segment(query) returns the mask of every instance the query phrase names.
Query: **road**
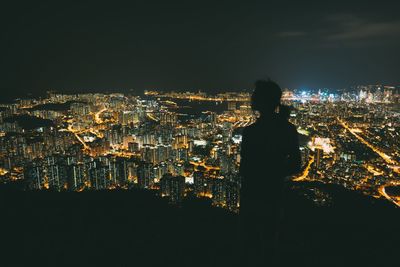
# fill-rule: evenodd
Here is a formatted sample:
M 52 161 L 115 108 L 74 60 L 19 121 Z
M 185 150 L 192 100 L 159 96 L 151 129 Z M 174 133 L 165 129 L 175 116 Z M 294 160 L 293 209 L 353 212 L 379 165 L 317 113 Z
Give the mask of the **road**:
M 396 167 L 400 164 L 394 160 L 388 155 L 367 141 L 362 137 L 356 133 L 356 131 L 348 126 L 348 124 L 339 118 L 337 118 L 340 124 L 354 136 L 361 142 L 365 145 L 371 149 L 376 153 L 387 163 L 389 168 L 393 170 L 394 173 L 400 174 L 400 170 Z M 388 195 L 386 191 L 386 187 L 391 186 L 400 186 L 400 182 L 392 181 L 391 181 L 386 184 L 379 187 L 378 190 L 379 194 L 397 206 L 400 207 L 400 201 Z
M 378 148 L 373 145 L 367 141 L 362 137 L 356 133 L 356 130 L 349 127 L 346 122 L 345 122 L 339 118 L 337 118 L 337 119 L 342 126 L 347 130 L 360 141 L 375 152 L 376 153 L 388 164 L 388 167 L 392 169 L 395 173 L 400 174 L 400 171 L 396 166 L 400 165 L 400 163 L 399 163 L 394 160 L 388 155 L 386 154 Z
M 386 187 L 393 186 L 399 186 L 400 184 L 400 183 L 396 182 L 392 182 L 385 185 L 380 186 L 378 190 L 379 194 L 386 198 L 388 200 L 393 203 L 397 206 L 400 207 L 400 201 L 399 199 L 395 199 L 388 195 L 386 191 Z
M 79 135 L 79 131 L 74 130 L 73 127 L 73 122 L 72 120 L 68 120 L 68 125 L 67 130 L 74 134 L 77 139 L 84 147 L 84 149 L 89 150 L 90 148 Z
M 220 170 L 220 167 L 217 167 L 205 165 L 205 163 L 203 162 L 198 162 L 190 161 L 189 163 L 197 167 L 202 166 L 200 167 L 204 167 L 204 168 L 209 171 L 210 170 Z
M 313 181 L 312 179 L 308 179 L 308 177 L 310 170 L 311 166 L 313 163 L 315 159 L 314 156 L 310 156 L 309 162 L 308 163 L 302 174 L 299 176 L 294 178 L 292 181 L 296 182 L 309 181 Z
M 160 121 L 159 120 L 159 119 L 155 117 L 152 113 L 147 112 L 146 114 L 148 118 L 156 122 Z
M 104 108 L 94 114 L 94 119 L 97 124 L 102 124 L 104 122 L 102 118 L 101 119 L 101 114 L 106 111 L 107 111 L 107 108 Z

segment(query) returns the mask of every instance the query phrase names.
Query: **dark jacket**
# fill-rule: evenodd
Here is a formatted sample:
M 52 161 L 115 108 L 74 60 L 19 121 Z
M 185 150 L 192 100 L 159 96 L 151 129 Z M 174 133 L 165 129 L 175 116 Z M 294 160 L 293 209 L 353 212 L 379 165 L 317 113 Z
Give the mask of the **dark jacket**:
M 241 210 L 249 208 L 256 210 L 265 210 L 264 207 L 277 204 L 281 199 L 284 177 L 300 172 L 301 162 L 299 148 L 297 131 L 294 125 L 278 115 L 265 118 L 260 118 L 252 125 L 244 129 L 241 150 L 241 158 L 240 173 L 242 177 L 241 196 Z

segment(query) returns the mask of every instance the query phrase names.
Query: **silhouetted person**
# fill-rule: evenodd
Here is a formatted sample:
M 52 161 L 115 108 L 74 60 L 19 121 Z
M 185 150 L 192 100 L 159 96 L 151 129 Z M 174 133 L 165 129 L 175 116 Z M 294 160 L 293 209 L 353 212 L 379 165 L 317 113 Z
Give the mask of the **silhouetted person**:
M 254 124 L 245 128 L 243 132 L 243 138 L 241 150 L 241 160 L 240 173 L 242 177 L 240 213 L 242 244 L 242 266 L 263 266 L 267 263 L 274 264 L 274 249 L 277 233 L 277 223 L 282 204 L 282 198 L 284 178 L 299 171 L 301 167 L 297 130 L 288 120 L 290 112 L 283 110 L 282 116 L 275 112 L 279 106 L 282 92 L 280 87 L 273 81 L 256 81 L 256 86 L 251 99 L 252 109 L 259 112 L 260 116 Z
M 281 118 L 288 121 L 289 120 L 292 109 L 292 107 L 290 106 L 284 105 L 280 105 L 279 108 L 279 114 Z

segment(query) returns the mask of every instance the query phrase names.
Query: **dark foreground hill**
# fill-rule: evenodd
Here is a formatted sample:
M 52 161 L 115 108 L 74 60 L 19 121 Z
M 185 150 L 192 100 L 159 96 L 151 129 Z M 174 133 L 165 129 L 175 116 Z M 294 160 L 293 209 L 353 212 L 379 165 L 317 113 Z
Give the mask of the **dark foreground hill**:
M 69 193 L 41 192 L 21 192 L 3 188 L 0 192 L 1 231 L 0 266 L 236 266 L 239 254 L 238 235 L 238 216 L 217 208 L 211 208 L 207 202 L 198 200 L 186 201 L 181 209 L 169 205 L 149 192 L 137 191 L 120 191 Z M 305 186 L 290 190 L 286 197 L 284 217 L 281 224 L 280 253 L 283 266 L 399 266 L 400 260 L 397 255 L 399 247 L 399 210 L 383 201 L 375 200 L 331 186 L 323 186 L 322 190 L 329 193 L 332 198 L 329 203 L 322 206 L 315 205 L 315 200 L 306 196 L 311 192 L 316 192 L 312 186 Z

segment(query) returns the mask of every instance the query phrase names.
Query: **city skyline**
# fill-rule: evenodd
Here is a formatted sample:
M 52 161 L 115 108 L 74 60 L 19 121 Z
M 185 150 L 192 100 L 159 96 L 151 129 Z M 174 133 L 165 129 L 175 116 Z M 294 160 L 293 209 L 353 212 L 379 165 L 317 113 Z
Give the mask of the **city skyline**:
M 241 219 L 240 196 L 241 177 L 237 175 L 240 160 L 243 127 L 250 126 L 258 116 L 250 108 L 250 92 L 226 92 L 218 94 L 207 94 L 203 92 L 174 92 L 148 91 L 141 96 L 119 93 L 108 94 L 104 93 L 65 94 L 53 92 L 42 98 L 21 99 L 12 104 L 0 104 L 0 204 L 4 219 L 0 223 L 1 228 L 6 230 L 3 236 L 4 252 L 1 261 L 6 266 L 40 265 L 44 266 L 84 264 L 88 266 L 124 266 L 138 263 L 142 266 L 207 266 L 212 262 L 220 266 L 235 266 L 242 242 L 238 237 L 238 223 Z M 326 266 L 326 262 L 333 262 L 333 266 L 368 266 L 372 261 L 387 264 L 397 261 L 398 222 L 400 199 L 399 181 L 400 169 L 400 93 L 391 87 L 361 86 L 355 91 L 330 93 L 325 92 L 283 91 L 282 104 L 295 108 L 286 115 L 298 130 L 302 168 L 299 174 L 286 178 L 283 202 L 284 214 L 279 226 L 284 237 L 278 240 L 284 266 Z M 261 196 L 273 189 L 266 183 L 260 190 Z M 269 167 L 260 166 L 260 173 L 268 175 Z M 270 151 L 251 151 L 259 157 Z M 372 256 L 365 253 L 369 249 L 377 253 Z
M 67 191 L 130 189 L 139 188 L 153 191 L 159 196 L 171 198 L 171 203 L 180 204 L 187 195 L 212 199 L 214 206 L 223 207 L 237 213 L 239 209 L 241 129 L 254 123 L 256 116 L 250 108 L 250 92 L 228 92 L 211 95 L 204 92 L 166 92 L 146 90 L 143 95 L 116 93 L 107 94 L 103 93 L 64 94 L 50 91 L 46 98 L 22 99 L 13 104 L 0 104 L 0 127 L 2 150 L 0 176 L 5 183 L 21 180 L 25 182 L 25 189 Z M 400 159 L 398 138 L 400 93 L 399 88 L 378 85 L 372 86 L 359 85 L 351 91 L 332 92 L 324 91 L 283 90 L 282 103 L 294 107 L 289 117 L 300 135 L 302 160 L 304 168 L 301 173 L 291 178 L 294 183 L 315 182 L 340 185 L 349 190 L 359 191 L 369 196 L 384 199 L 400 207 L 400 195 L 391 191 L 399 185 L 396 179 L 400 173 Z M 325 195 L 315 201 L 328 201 Z
M 126 95 L 136 95 L 140 96 L 149 92 L 183 93 L 187 92 L 192 93 L 196 93 L 201 92 L 210 95 L 216 95 L 228 92 L 242 92 L 251 93 L 253 84 L 250 84 L 248 88 L 244 88 L 233 90 L 227 90 L 219 89 L 209 90 L 202 88 L 147 88 L 143 89 L 131 88 L 114 88 L 100 89 L 93 87 L 84 89 L 80 88 L 71 88 L 65 89 L 51 88 L 43 89 L 39 92 L 34 93 L 32 92 L 26 93 L 10 92 L 0 99 L 0 104 L 12 103 L 21 99 L 46 98 L 51 93 L 56 93 L 70 95 L 76 95 L 88 93 L 89 94 L 103 93 L 107 94 L 118 93 Z M 306 87 L 292 88 L 284 87 L 282 91 L 304 92 L 308 94 L 312 94 L 318 92 L 331 93 L 339 95 L 345 92 L 352 93 L 358 93 L 363 90 L 369 91 L 371 87 L 375 89 L 380 88 L 383 90 L 388 89 L 396 92 L 400 89 L 400 85 L 397 83 L 391 84 L 375 83 L 377 84 L 351 85 L 346 87 L 334 88 L 330 88 L 325 86 L 312 88 L 310 87 Z
M 179 267 L 232 266 L 397 266 L 400 214 L 400 33 L 399 2 L 394 0 L 298 1 L 281 0 L 229 1 L 161 1 L 22 1 L 2 2 L 0 20 L 0 192 L 1 228 L 0 266 L 175 266 Z

